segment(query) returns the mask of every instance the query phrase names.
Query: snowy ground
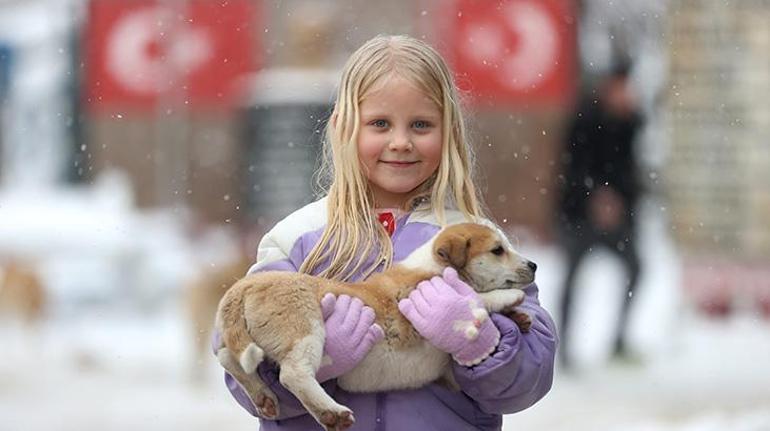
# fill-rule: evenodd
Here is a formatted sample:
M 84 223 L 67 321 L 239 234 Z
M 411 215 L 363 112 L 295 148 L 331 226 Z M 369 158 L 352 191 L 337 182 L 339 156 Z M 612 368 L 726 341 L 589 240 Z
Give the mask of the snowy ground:
M 39 334 L 41 342 L 21 344 L 18 335 L 7 329 L 1 334 L 6 353 L 0 366 L 0 431 L 168 430 L 173 429 L 195 430 L 226 429 L 231 431 L 256 429 L 253 420 L 233 403 L 221 384 L 219 370 L 211 363 L 205 368 L 206 378 L 202 385 L 194 385 L 188 380 L 187 332 L 178 310 L 171 308 L 148 316 L 117 310 L 106 312 L 90 311 L 60 327 L 50 322 Z M 522 413 L 506 417 L 505 429 L 675 431 L 709 431 L 713 430 L 756 431 L 770 430 L 770 375 L 767 364 L 770 357 L 770 324 L 739 317 L 725 322 L 711 322 L 693 318 L 684 319 L 677 353 L 652 360 L 644 366 L 614 365 L 588 368 L 578 375 L 558 375 L 552 392 L 536 406 Z
M 632 340 L 641 360 L 639 364 L 615 364 L 607 361 L 608 344 L 620 292 L 612 287 L 623 276 L 608 253 L 599 251 L 587 261 L 578 277 L 581 299 L 576 305 L 580 319 L 574 332 L 579 371 L 573 374 L 558 372 L 552 390 L 542 402 L 524 412 L 506 417 L 504 430 L 647 431 L 770 431 L 770 323 L 745 310 L 723 320 L 710 320 L 697 314 L 679 292 L 678 261 L 660 220 L 651 216 L 642 237 L 646 268 L 633 316 Z M 176 295 L 158 295 L 163 304 L 141 312 L 133 301 L 81 303 L 53 314 L 32 334 L 8 322 L 0 322 L 0 431 L 185 430 L 256 430 L 256 422 L 236 405 L 221 385 L 221 372 L 213 362 L 205 363 L 203 383 L 195 384 L 190 381 L 190 334 Z M 562 255 L 553 247 L 522 244 L 522 251 L 540 265 L 538 277 L 543 305 L 554 311 L 562 274 Z M 646 211 L 655 213 L 655 204 L 649 204 Z
M 651 359 L 643 365 L 613 364 L 588 370 L 578 375 L 558 374 L 553 389 L 545 399 L 529 410 L 506 418 L 506 429 L 586 430 L 661 431 L 713 431 L 726 429 L 736 431 L 770 431 L 770 324 L 744 316 L 717 322 L 702 320 L 691 316 L 682 319 L 677 348 L 671 354 Z
M 188 335 L 178 308 L 172 307 L 148 315 L 122 310 L 90 310 L 59 324 L 50 321 L 38 334 L 35 342 L 22 344 L 17 329 L 4 328 L 0 335 L 5 352 L 0 366 L 0 431 L 166 430 L 175 429 L 194 430 L 225 429 L 232 431 L 256 429 L 252 419 L 231 401 L 220 382 L 220 371 L 210 362 L 205 369 L 206 377 L 204 384 L 196 385 L 189 381 Z M 553 390 L 542 402 L 522 413 L 506 417 L 506 429 L 673 431 L 709 431 L 713 430 L 758 431 L 770 430 L 770 374 L 767 363 L 770 358 L 770 324 L 739 316 L 726 321 L 714 322 L 691 317 L 683 319 L 677 351 L 668 356 L 652 359 L 645 365 L 584 366 L 584 371 L 575 375 L 558 374 Z

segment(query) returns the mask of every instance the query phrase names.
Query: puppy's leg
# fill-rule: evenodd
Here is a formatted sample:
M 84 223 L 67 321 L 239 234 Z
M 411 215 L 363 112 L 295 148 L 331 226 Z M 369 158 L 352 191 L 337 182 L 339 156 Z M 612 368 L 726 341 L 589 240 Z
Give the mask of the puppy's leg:
M 519 289 L 499 289 L 481 293 L 479 295 L 485 303 L 486 307 L 489 312 L 499 312 L 504 309 L 517 306 L 523 302 L 525 295 L 524 291 Z
M 527 313 L 514 308 L 507 309 L 501 310 L 501 313 L 505 315 L 515 322 L 522 332 L 529 332 L 532 324 L 532 320 L 531 316 Z
M 498 312 L 505 315 L 515 322 L 522 332 L 528 332 L 532 323 L 531 317 L 526 313 L 515 308 L 522 303 L 526 295 L 523 290 L 517 289 L 499 289 L 480 294 L 487 308 L 491 312 Z
M 315 322 L 314 329 L 312 333 L 297 341 L 281 362 L 280 377 L 280 382 L 297 397 L 310 414 L 328 431 L 340 431 L 348 429 L 355 421 L 351 410 L 337 403 L 328 395 L 317 381 L 315 375 L 320 366 L 323 351 L 324 335 L 322 322 Z
M 247 348 L 240 356 L 240 358 L 236 358 L 226 347 L 219 348 L 217 352 L 217 357 L 220 363 L 244 388 L 254 404 L 259 415 L 266 419 L 273 419 L 278 417 L 279 411 L 277 399 L 274 394 L 261 379 L 256 371 L 257 366 L 262 362 L 264 354 L 261 349 L 254 344 L 250 344 Z M 241 363 L 245 363 L 250 369 L 245 371 Z

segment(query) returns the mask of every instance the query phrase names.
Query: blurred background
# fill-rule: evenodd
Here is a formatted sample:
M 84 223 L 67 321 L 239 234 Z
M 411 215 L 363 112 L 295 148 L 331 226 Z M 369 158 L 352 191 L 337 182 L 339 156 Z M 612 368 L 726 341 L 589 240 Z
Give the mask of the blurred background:
M 523 254 L 537 262 L 542 303 L 562 326 L 566 306 L 571 322 L 562 335 L 570 360 L 559 362 L 553 390 L 533 408 L 505 418 L 504 429 L 595 430 L 770 430 L 770 69 L 770 2 L 753 0 L 397 0 L 374 2 L 311 0 L 0 0 L 0 430 L 254 430 L 259 425 L 229 397 L 207 345 L 213 313 L 222 290 L 245 272 L 262 234 L 281 218 L 314 198 L 313 173 L 339 70 L 349 54 L 373 35 L 406 33 L 427 40 L 449 60 L 462 90 L 490 214 L 511 234 Z M 619 119 L 625 138 L 590 151 L 592 132 L 575 131 L 604 104 L 624 107 L 588 129 L 601 130 L 609 117 Z M 621 97 L 608 96 L 609 78 L 625 77 Z M 629 322 L 620 355 L 614 336 L 623 320 Z M 585 206 L 582 218 L 569 211 L 570 201 Z

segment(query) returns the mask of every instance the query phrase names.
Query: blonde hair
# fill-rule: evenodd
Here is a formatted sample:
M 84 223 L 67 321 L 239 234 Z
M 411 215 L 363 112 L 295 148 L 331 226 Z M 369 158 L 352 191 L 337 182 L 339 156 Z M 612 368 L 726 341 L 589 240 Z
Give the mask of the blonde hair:
M 299 272 L 311 273 L 323 263 L 328 262 L 329 266 L 317 275 L 332 279 L 347 280 L 360 270 L 366 277 L 382 264 L 387 268 L 392 264 L 392 245 L 388 234 L 378 221 L 373 211 L 374 199 L 366 176 L 360 164 L 357 143 L 360 121 L 359 106 L 381 78 L 395 74 L 417 86 L 441 109 L 443 122 L 441 160 L 435 174 L 419 187 L 404 209 L 411 210 L 420 202 L 429 201 L 434 214 L 441 225 L 445 225 L 445 207 L 461 211 L 469 220 L 482 216 L 481 201 L 472 178 L 472 154 L 466 135 L 457 90 L 447 65 L 438 53 L 426 43 L 408 36 L 377 36 L 367 42 L 352 54 L 344 66 L 331 119 L 327 125 L 322 165 L 317 175 L 320 181 L 330 183 L 326 189 L 328 221 L 322 236 L 303 263 Z M 367 258 L 373 255 L 375 260 L 367 262 Z

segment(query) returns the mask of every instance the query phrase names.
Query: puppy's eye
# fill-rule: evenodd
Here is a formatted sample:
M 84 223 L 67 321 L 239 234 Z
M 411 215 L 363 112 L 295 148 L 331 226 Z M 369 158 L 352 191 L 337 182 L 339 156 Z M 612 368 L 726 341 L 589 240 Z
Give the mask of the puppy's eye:
M 491 250 L 491 253 L 498 256 L 503 255 L 505 252 L 504 248 L 501 246 L 497 246 L 497 247 Z

